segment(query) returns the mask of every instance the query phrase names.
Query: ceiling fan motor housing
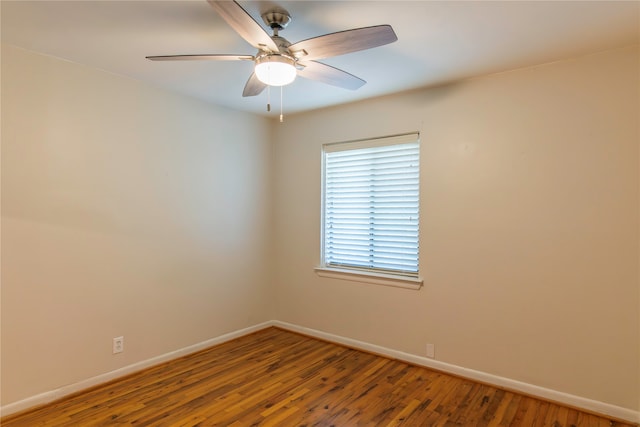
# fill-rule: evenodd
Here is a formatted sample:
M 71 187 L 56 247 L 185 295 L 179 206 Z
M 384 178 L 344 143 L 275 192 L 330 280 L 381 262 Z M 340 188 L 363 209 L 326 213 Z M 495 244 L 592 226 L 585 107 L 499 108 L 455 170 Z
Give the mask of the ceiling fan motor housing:
M 277 46 L 279 50 L 279 53 L 282 54 L 289 56 L 293 56 L 288 49 L 291 44 L 289 41 L 282 37 L 277 35 L 273 35 L 275 36 L 271 36 L 272 39 Z

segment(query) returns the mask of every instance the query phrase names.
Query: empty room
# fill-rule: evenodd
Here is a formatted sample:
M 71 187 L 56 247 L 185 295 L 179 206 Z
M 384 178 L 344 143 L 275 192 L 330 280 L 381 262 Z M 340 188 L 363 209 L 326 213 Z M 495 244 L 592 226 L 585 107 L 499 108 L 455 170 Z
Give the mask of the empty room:
M 1 152 L 0 423 L 4 426 L 555 426 L 637 426 L 640 421 L 640 1 L 10 1 L 1 2 Z

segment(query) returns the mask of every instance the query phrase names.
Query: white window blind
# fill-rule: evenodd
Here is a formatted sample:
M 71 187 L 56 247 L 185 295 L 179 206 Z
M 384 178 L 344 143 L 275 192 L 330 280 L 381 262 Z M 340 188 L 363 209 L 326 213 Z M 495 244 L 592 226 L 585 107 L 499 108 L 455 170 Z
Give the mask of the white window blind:
M 328 267 L 362 269 L 376 272 L 418 276 L 419 244 L 419 134 L 409 134 L 348 143 L 324 145 L 324 183 L 323 266 Z

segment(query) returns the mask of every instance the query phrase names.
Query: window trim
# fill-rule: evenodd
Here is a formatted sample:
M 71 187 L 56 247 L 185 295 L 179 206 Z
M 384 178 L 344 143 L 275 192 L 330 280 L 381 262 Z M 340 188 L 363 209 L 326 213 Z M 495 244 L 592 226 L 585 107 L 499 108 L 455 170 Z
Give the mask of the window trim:
M 419 290 L 423 285 L 423 280 L 420 276 L 414 277 L 382 273 L 378 273 L 362 270 L 341 269 L 330 267 L 325 267 L 321 266 L 314 269 L 317 275 L 320 277 L 344 280 L 363 283 L 404 288 L 404 289 Z
M 341 142 L 323 144 L 321 154 L 321 208 L 320 265 L 313 270 L 319 277 L 343 280 L 415 290 L 419 290 L 423 285 L 423 280 L 420 274 L 420 263 L 418 260 L 418 270 L 415 275 L 371 270 L 355 267 L 338 267 L 325 264 L 325 228 L 326 166 L 325 162 L 326 158 L 325 153 L 330 152 L 345 151 L 378 146 L 395 145 L 418 141 L 420 144 L 420 133 L 417 131 L 409 133 Z

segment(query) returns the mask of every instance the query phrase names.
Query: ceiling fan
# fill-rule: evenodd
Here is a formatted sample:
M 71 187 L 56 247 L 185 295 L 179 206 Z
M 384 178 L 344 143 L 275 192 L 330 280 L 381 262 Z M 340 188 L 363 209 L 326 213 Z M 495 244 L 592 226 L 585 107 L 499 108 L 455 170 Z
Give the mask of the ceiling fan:
M 243 90 L 243 97 L 259 95 L 267 86 L 283 86 L 294 81 L 297 75 L 339 87 L 354 90 L 364 85 L 365 81 L 347 72 L 317 61 L 316 60 L 368 49 L 388 44 L 397 40 L 397 36 L 390 25 L 381 25 L 352 29 L 328 34 L 300 41 L 292 44 L 278 34 L 291 22 L 291 16 L 286 10 L 280 7 L 271 8 L 261 15 L 263 20 L 273 31 L 272 37 L 235 1 L 223 1 L 207 0 L 216 11 L 241 37 L 258 50 L 255 55 L 201 54 L 149 56 L 145 58 L 155 61 L 190 60 L 240 60 L 253 61 L 255 65 L 254 71 L 249 78 Z

